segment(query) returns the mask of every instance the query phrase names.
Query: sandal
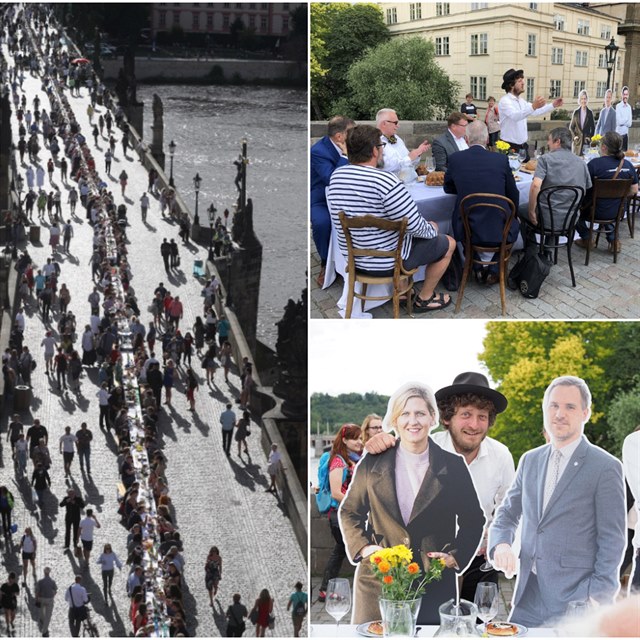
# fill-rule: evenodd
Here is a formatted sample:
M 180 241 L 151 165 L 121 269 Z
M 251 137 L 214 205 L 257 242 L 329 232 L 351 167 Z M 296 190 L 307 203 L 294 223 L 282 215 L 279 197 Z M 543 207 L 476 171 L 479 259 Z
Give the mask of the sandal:
M 452 299 L 449 295 L 447 300 L 444 293 L 438 293 L 434 292 L 428 300 L 424 300 L 418 295 L 416 295 L 413 308 L 416 313 L 424 313 L 430 311 L 440 310 L 445 308 L 451 304 Z M 436 306 L 429 306 L 434 305 Z

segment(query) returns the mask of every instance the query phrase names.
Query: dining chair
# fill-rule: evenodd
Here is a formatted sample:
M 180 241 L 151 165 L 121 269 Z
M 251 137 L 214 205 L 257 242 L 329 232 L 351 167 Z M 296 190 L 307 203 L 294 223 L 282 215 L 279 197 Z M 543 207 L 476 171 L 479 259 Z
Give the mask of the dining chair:
M 412 317 L 413 276 L 418 269 L 406 270 L 402 265 L 401 252 L 408 222 L 407 217 L 397 221 L 386 220 L 372 215 L 349 217 L 343 211 L 339 211 L 338 215 L 347 246 L 347 263 L 348 291 L 345 318 L 350 318 L 353 308 L 354 298 L 359 298 L 363 312 L 365 300 L 393 300 L 394 318 L 399 318 L 400 297 L 406 294 L 408 315 Z M 381 250 L 358 246 L 358 230 L 373 229 L 380 231 L 391 231 L 397 233 L 397 244 L 392 250 Z M 393 269 L 373 276 L 369 270 L 365 273 L 359 271 L 356 265 L 356 258 L 371 257 L 392 258 L 394 262 Z M 367 286 L 371 285 L 392 285 L 392 293 L 385 295 L 367 296 Z M 355 290 L 356 283 L 360 283 L 363 287 L 361 293 Z
M 500 195 L 488 193 L 474 193 L 466 196 L 460 204 L 460 210 L 464 231 L 464 242 L 465 260 L 460 288 L 455 309 L 456 314 L 460 309 L 467 281 L 471 272 L 472 265 L 488 266 L 498 264 L 500 294 L 502 311 L 503 316 L 506 311 L 506 296 L 505 291 L 506 267 L 510 258 L 514 242 L 508 242 L 509 232 L 515 217 L 515 206 L 511 199 Z M 475 227 L 473 217 L 474 209 L 480 208 L 485 209 L 495 209 L 494 214 L 502 218 L 503 231 L 501 240 L 499 244 L 475 244 L 473 240 Z M 486 260 L 474 256 L 482 252 L 492 252 L 492 259 Z M 493 259 L 493 253 L 499 252 L 498 259 Z
M 601 233 L 606 233 L 605 226 L 614 223 L 613 260 L 614 264 L 617 263 L 618 235 L 619 225 L 623 218 L 628 193 L 633 179 L 617 179 L 613 180 L 601 179 L 594 179 L 594 183 L 591 202 L 589 210 L 587 214 L 581 216 L 582 219 L 589 223 L 589 234 L 587 240 L 585 266 L 589 264 L 591 245 L 593 234 L 596 234 L 595 247 L 597 247 Z M 619 200 L 618 210 L 614 219 L 600 219 L 596 217 L 597 200 L 606 198 Z M 596 230 L 595 225 L 601 225 Z

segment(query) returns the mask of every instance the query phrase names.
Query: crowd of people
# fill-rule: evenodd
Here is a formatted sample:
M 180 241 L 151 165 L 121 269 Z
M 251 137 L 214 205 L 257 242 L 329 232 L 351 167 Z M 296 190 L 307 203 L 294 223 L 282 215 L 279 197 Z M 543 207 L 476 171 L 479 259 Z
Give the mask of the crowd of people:
M 108 188 L 68 98 L 90 95 L 87 111 L 95 140 L 106 139 L 105 172 L 110 175 L 117 133 L 121 132 L 124 158 L 129 147 L 129 132 L 124 112 L 89 66 L 72 64 L 72 56 L 60 42 L 60 32 L 43 9 L 15 7 L 6 10 L 0 41 L 10 54 L 1 61 L 3 79 L 19 112 L 20 162 L 29 150 L 25 212 L 18 206 L 11 216 L 16 228 L 33 221 L 33 209 L 36 204 L 41 223 L 47 208 L 51 256 L 40 270 L 26 248 L 17 262 L 20 303 L 3 363 L 5 406 L 12 406 L 17 384 L 30 385 L 37 358 L 24 342 L 26 309 L 38 311 L 44 326 L 42 341 L 44 372 L 63 399 L 70 390 L 78 403 L 94 396 L 100 412 L 98 425 L 107 442 L 115 441 L 121 494 L 115 508 L 125 529 L 127 556 L 121 559 L 107 542 L 96 559 L 92 557 L 94 538 L 102 524 L 73 481 L 76 453 L 84 482 L 92 483 L 91 453 L 94 434 L 85 421 L 76 432 L 68 425 L 59 440 L 61 464 L 69 490 L 58 506 L 65 512 L 65 551 L 75 556 L 82 572 L 64 593 L 69 609 L 69 631 L 75 638 L 90 618 L 90 593 L 85 574 L 95 562 L 101 567 L 103 606 L 115 605 L 112 588 L 115 569 L 126 569 L 130 604 L 128 629 L 136 636 L 186 636 L 190 625 L 184 605 L 185 580 L 182 541 L 168 485 L 159 421 L 164 406 L 171 412 L 174 387 L 184 387 L 190 410 L 196 412 L 196 393 L 201 383 L 192 356 L 207 371 L 207 382 L 214 386 L 214 372 L 221 367 L 227 382 L 233 365 L 229 321 L 215 312 L 215 298 L 220 288 L 215 276 L 205 283 L 203 313 L 188 330 L 180 326 L 184 311 L 179 294 L 173 294 L 161 283 L 149 296 L 151 304 L 140 309 L 128 258 L 127 207 Z M 53 500 L 50 472 L 52 465 L 48 431 L 36 417 L 28 430 L 16 413 L 7 430 L 19 483 L 29 482 L 41 519 L 48 519 Z M 69 308 L 74 287 L 61 282 L 60 245 L 69 259 L 75 223 L 84 224 L 75 212 L 78 201 L 93 232 L 93 250 L 89 261 L 94 287 L 87 301 L 88 322 L 82 328 Z M 47 636 L 57 590 L 48 566 L 41 580 L 36 580 L 37 539 L 28 527 L 20 541 L 24 585 L 32 568 L 42 635 Z M 246 358 L 242 365 L 239 398 L 243 418 L 234 423 L 239 454 L 248 452 L 246 439 L 251 421 L 252 363 Z M 188 218 L 177 210 L 173 188 L 159 189 L 159 175 L 151 169 L 148 190 L 181 228 L 179 236 L 186 245 L 189 238 Z M 70 195 L 65 203 L 56 188 L 49 197 L 33 190 L 45 186 L 39 154 L 44 149 L 51 153 L 47 171 L 53 187 L 57 167 Z M 9 634 L 15 630 L 14 620 L 20 586 L 11 576 L 1 594 Z M 222 565 L 218 550 L 205 563 L 205 580 L 212 604 L 217 597 Z M 6 538 L 15 533 L 11 517 L 15 499 L 7 487 L 0 487 L 0 509 Z M 23 88 L 25 72 L 42 78 L 43 99 L 37 94 L 32 104 L 39 117 L 24 109 L 28 97 Z M 227 613 L 230 636 L 247 615 L 238 610 L 240 596 L 236 593 Z M 230 238 L 225 226 L 219 217 L 216 223 L 216 254 L 230 250 Z M 179 267 L 177 244 L 171 239 L 166 270 Z M 144 223 L 151 204 L 146 192 L 139 199 Z M 124 201 L 129 178 L 124 168 L 118 177 Z M 265 621 L 260 607 L 259 636 L 274 620 Z M 97 391 L 82 380 L 97 374 Z M 146 327 L 140 318 L 147 310 L 154 318 Z M 61 212 L 68 206 L 69 214 L 65 223 Z M 39 107 L 49 102 L 49 113 Z
M 580 104 L 567 126 L 559 126 L 550 131 L 545 149 L 535 147 L 535 158 L 531 158 L 527 117 L 546 115 L 564 105 L 562 97 L 548 101 L 540 95 L 529 102 L 523 98 L 525 81 L 524 70 L 508 69 L 503 76 L 504 95 L 498 102 L 491 96 L 483 119 L 470 93 L 459 110 L 448 115 L 445 133 L 410 150 L 397 132 L 400 121 L 395 109 L 385 108 L 378 111 L 375 126 L 359 124 L 343 116 L 334 116 L 328 123 L 327 135 L 311 147 L 311 220 L 313 237 L 322 265 L 316 283 L 323 288 L 332 226 L 340 253 L 347 259 L 347 242 L 337 214 L 342 211 L 348 218 L 369 214 L 388 221 L 408 220 L 401 253 L 403 270 L 410 271 L 425 266 L 424 282 L 415 290 L 413 312 L 421 313 L 443 309 L 453 301 L 449 294 L 435 290 L 451 263 L 456 243 L 464 243 L 466 236 L 460 204 L 467 195 L 480 193 L 509 198 L 517 212 L 506 242 L 513 244 L 521 233 L 525 245 L 535 243 L 536 231 L 551 245 L 553 233 L 565 229 L 573 241 L 573 235 L 565 222 L 574 194 L 564 191 L 553 194 L 553 220 L 544 219 L 544 228 L 539 223 L 537 196 L 542 188 L 568 185 L 579 189 L 581 205 L 574 228 L 581 238 L 574 243 L 581 248 L 596 248 L 595 227 L 590 221 L 592 213 L 606 235 L 610 252 L 616 255 L 623 249 L 617 223 L 619 201 L 598 199 L 594 212 L 592 206 L 594 180 L 632 180 L 623 201 L 638 194 L 638 172 L 629 159 L 636 153 L 628 148 L 628 131 L 632 123 L 628 87 L 622 89 L 620 103 L 612 106 L 612 90 L 607 90 L 597 122 L 589 108 L 586 91 L 580 92 Z M 492 199 L 490 206 L 477 204 L 470 218 L 471 245 L 496 248 L 495 253 L 476 254 L 473 269 L 479 284 L 490 285 L 499 283 L 499 251 L 507 216 L 498 216 Z M 451 210 L 451 230 L 445 233 L 421 211 L 412 194 L 404 185 L 417 180 L 416 168 L 430 147 L 433 155 L 426 160 L 439 175 L 444 192 L 458 196 Z M 383 251 L 394 250 L 397 244 L 397 232 L 370 227 L 350 230 L 356 247 Z M 393 259 L 359 255 L 354 258 L 359 274 L 383 276 L 393 272 Z M 526 203 L 517 187 L 507 154 L 516 154 L 534 175 Z M 592 145 L 599 158 L 589 152 Z

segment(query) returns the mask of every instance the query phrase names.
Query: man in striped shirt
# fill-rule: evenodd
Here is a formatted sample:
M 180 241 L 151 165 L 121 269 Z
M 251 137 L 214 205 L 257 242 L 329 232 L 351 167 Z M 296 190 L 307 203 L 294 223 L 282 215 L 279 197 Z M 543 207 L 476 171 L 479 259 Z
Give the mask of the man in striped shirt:
M 436 223 L 425 220 L 420 214 L 415 203 L 404 186 L 395 175 L 382 171 L 384 142 L 380 139 L 381 131 L 369 125 L 359 125 L 350 130 L 346 143 L 350 164 L 336 169 L 332 175 L 327 194 L 329 209 L 337 232 L 340 251 L 347 257 L 347 246 L 337 213 L 343 210 L 348 217 L 370 214 L 389 220 L 409 219 L 401 253 L 405 269 L 411 269 L 427 264 L 424 283 L 415 300 L 414 309 L 418 313 L 445 308 L 452 302 L 449 295 L 435 292 L 435 288 L 450 262 L 455 246 L 455 240 L 447 235 L 439 235 Z M 373 248 L 383 250 L 393 250 L 397 244 L 397 232 L 366 228 L 352 230 L 355 243 L 359 248 Z M 393 272 L 394 259 L 373 256 L 356 258 L 357 271 L 380 276 Z

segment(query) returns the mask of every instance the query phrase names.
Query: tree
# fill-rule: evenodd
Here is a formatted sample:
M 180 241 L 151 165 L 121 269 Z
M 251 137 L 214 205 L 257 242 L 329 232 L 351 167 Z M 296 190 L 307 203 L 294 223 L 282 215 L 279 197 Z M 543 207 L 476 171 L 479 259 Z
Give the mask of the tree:
M 311 100 L 315 118 L 324 119 L 336 114 L 331 111 L 333 101 L 347 94 L 346 77 L 350 66 L 363 55 L 366 50 L 388 40 L 390 35 L 385 25 L 381 9 L 377 5 L 361 3 L 356 4 L 338 3 L 311 3 Z
M 366 52 L 363 57 L 351 66 L 347 75 L 347 104 L 352 105 L 351 117 L 361 119 L 374 119 L 377 111 L 384 107 L 394 108 L 401 120 L 422 120 L 441 119 L 456 108 L 456 97 L 459 91 L 459 84 L 451 80 L 435 61 L 435 49 L 433 43 L 418 36 L 395 38 Z
M 373 392 L 362 394 L 354 393 L 347 393 L 336 396 L 319 393 L 311 394 L 311 428 L 314 433 L 318 429 L 324 432 L 328 428 L 331 433 L 336 433 L 342 424 L 349 423 L 361 424 L 366 415 L 374 413 L 384 416 L 388 400 L 388 396 L 383 396 Z
M 619 393 L 615 398 L 609 407 L 608 418 L 612 431 L 613 448 L 612 453 L 617 456 L 621 456 L 622 444 L 626 436 L 633 432 L 640 424 L 640 382 L 632 390 Z
M 542 405 L 544 390 L 554 378 L 563 375 L 575 375 L 585 379 L 592 393 L 592 416 L 585 429 L 590 441 L 615 454 L 619 440 L 612 428 L 612 404 L 618 394 L 631 392 L 640 382 L 640 324 L 609 322 L 519 322 L 513 323 L 489 322 L 484 343 L 484 351 L 478 357 L 486 366 L 497 387 L 509 400 L 509 408 L 497 418 L 491 434 L 509 447 L 517 459 L 526 451 L 544 443 L 541 431 L 543 426 Z

